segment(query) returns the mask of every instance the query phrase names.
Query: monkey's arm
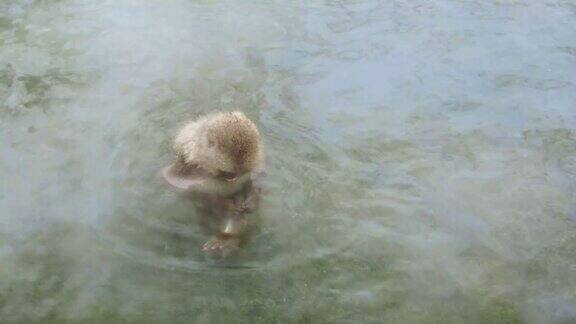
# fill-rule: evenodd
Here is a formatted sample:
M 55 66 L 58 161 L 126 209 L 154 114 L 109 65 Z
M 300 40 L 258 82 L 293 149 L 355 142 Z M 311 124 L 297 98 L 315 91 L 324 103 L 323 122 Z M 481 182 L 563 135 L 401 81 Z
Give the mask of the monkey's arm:
M 204 245 L 203 250 L 208 251 L 218 251 L 231 248 L 237 248 L 247 241 L 250 235 L 256 227 L 258 220 L 258 215 L 254 212 L 258 209 L 259 203 L 259 193 L 257 189 L 250 184 L 248 191 L 241 195 L 228 199 L 225 204 L 226 214 L 222 226 L 216 235 Z

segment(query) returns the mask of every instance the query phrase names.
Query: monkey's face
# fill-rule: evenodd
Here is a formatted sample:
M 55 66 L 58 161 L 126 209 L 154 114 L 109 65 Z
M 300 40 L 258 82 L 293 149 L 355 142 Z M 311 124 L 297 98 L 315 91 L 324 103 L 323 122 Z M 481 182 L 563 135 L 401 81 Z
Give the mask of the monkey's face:
M 257 164 L 250 165 L 250 168 L 243 168 L 229 159 L 227 155 L 220 151 L 212 150 L 212 152 L 205 151 L 201 159 L 197 159 L 192 163 L 188 163 L 183 159 L 179 159 L 172 165 L 162 170 L 162 175 L 166 181 L 174 187 L 185 191 L 214 194 L 228 195 L 240 190 L 249 179 Z

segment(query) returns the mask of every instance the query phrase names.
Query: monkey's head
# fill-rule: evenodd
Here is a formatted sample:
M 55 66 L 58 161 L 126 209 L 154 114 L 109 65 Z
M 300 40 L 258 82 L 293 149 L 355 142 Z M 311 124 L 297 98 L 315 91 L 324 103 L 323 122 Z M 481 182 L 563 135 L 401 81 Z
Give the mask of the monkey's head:
M 164 177 L 173 185 L 182 188 L 168 177 L 176 177 L 172 180 L 182 180 L 193 175 L 202 174 L 216 182 L 220 182 L 220 186 L 228 186 L 241 184 L 250 178 L 250 173 L 258 168 L 261 158 L 260 135 L 254 123 L 241 112 L 234 111 L 205 116 L 184 126 L 175 137 L 174 149 L 177 160 L 171 168 L 170 175 Z
M 227 181 L 232 181 L 240 176 L 253 171 L 258 165 L 260 161 L 260 135 L 254 123 L 241 112 L 229 112 L 216 114 L 205 119 L 198 132 L 198 142 L 195 152 L 191 152 L 184 158 L 186 163 L 191 163 L 217 177 Z

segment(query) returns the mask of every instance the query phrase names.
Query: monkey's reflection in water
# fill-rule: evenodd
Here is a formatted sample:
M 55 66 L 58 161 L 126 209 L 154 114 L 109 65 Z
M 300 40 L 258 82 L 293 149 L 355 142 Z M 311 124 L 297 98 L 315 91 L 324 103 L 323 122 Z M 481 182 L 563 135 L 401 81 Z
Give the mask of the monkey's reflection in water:
M 212 236 L 204 245 L 202 249 L 217 256 L 225 257 L 236 251 L 245 244 L 257 227 L 260 189 L 254 180 L 260 171 L 262 157 L 260 135 L 254 123 L 241 112 L 227 112 L 205 116 L 187 124 L 178 132 L 173 145 L 175 156 L 175 162 L 161 171 L 163 178 L 171 185 L 181 191 L 195 202 L 199 223 L 205 232 Z

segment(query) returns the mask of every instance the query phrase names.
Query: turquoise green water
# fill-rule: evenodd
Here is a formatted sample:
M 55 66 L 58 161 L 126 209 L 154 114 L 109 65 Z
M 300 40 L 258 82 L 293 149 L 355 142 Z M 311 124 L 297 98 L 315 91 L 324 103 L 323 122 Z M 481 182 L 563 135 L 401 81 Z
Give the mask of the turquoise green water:
M 570 323 L 576 320 L 576 3 L 569 0 L 485 0 L 297 1 L 5 0 L 0 3 L 0 323 L 464 323 Z M 156 177 L 157 170 L 170 161 L 170 140 L 182 122 L 206 112 L 238 108 L 254 119 L 264 136 L 267 170 L 262 230 L 233 267 L 218 267 L 199 251 L 206 238 L 196 226 L 192 205 L 170 192 Z

